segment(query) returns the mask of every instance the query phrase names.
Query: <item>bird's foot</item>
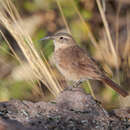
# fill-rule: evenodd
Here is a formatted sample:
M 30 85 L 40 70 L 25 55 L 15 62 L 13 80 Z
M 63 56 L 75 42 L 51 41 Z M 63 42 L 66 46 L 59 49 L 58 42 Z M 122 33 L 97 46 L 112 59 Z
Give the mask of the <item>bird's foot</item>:
M 85 80 L 77 80 L 79 81 L 75 81 L 73 84 L 74 89 L 75 88 L 80 86 L 80 84 Z
M 65 88 L 64 91 L 69 90 L 73 90 L 73 88 L 77 88 L 81 86 L 79 85 L 85 80 L 77 80 L 79 81 L 75 81 L 71 86 Z

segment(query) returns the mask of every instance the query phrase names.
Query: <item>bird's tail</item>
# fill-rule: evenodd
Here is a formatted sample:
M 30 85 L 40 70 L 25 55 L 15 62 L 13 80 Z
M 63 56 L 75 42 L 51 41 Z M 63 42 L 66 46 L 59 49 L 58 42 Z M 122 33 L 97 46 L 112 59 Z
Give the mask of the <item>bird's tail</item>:
M 128 93 L 121 88 L 118 84 L 113 81 L 108 77 L 107 76 L 103 76 L 102 81 L 109 85 L 109 86 L 122 96 L 124 97 L 128 96 Z

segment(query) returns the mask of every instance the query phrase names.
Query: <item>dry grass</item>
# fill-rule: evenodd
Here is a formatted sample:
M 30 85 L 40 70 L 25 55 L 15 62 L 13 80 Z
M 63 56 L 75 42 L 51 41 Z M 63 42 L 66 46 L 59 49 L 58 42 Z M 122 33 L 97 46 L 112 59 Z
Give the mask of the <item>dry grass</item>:
M 111 51 L 113 55 L 116 65 L 117 67 L 118 65 L 118 58 L 116 57 L 118 57 L 113 43 L 110 32 L 107 20 L 106 19 L 105 14 L 101 5 L 101 2 L 98 0 L 96 0 L 99 11 L 101 15 L 102 20 L 106 31 L 108 42 L 109 45 L 111 49 Z
M 101 15 L 101 16 L 104 26 L 106 33 L 105 32 L 106 39 L 106 43 L 104 40 L 105 38 L 101 38 L 103 39 L 98 46 L 97 51 L 99 48 L 99 52 L 101 55 L 105 55 L 104 59 L 109 62 L 111 63 L 109 64 L 113 66 L 117 69 L 122 65 L 121 61 L 121 57 L 119 55 L 120 52 L 119 51 L 119 23 L 120 20 L 119 17 L 121 7 L 121 3 L 119 1 L 119 4 L 117 6 L 117 14 L 115 19 L 116 25 L 116 43 L 113 43 L 112 38 L 110 32 L 110 31 L 107 20 L 106 21 L 106 17 L 103 9 L 99 0 L 96 0 L 99 11 Z M 123 56 L 122 56 L 124 59 L 125 60 L 129 59 L 130 41 L 129 34 L 129 30 L 130 26 L 128 20 L 129 22 L 130 15 L 129 17 L 129 13 L 127 13 L 127 31 L 128 35 L 126 43 L 124 43 L 124 50 L 122 50 L 123 52 Z
M 88 23 L 85 21 L 77 7 L 74 1 L 75 0 L 71 0 L 72 2 L 72 4 L 74 8 L 80 19 L 86 30 L 88 34 L 88 38 L 89 37 L 91 41 L 95 48 L 96 46 L 97 48 L 97 42 L 90 28 Z
M 1 0 L 0 3 L 0 22 L 11 34 L 14 37 L 18 44 L 24 55 L 27 60 L 27 61 L 32 69 L 34 75 L 37 81 L 39 81 L 39 80 L 44 84 L 45 84 L 50 91 L 54 96 L 57 96 L 60 92 L 62 90 L 61 87 L 56 79 L 53 74 L 49 65 L 45 59 L 44 57 L 44 63 L 43 61 L 37 52 L 31 39 L 29 35 L 24 29 L 25 28 L 16 21 L 22 21 L 22 20 L 14 5 L 11 1 L 12 0 Z M 22 64 L 22 62 L 14 51 L 13 51 L 16 56 L 16 57 L 21 64 Z M 13 24 L 17 25 L 15 26 L 15 28 Z M 36 89 L 38 89 L 37 87 Z M 39 89 L 38 91 L 40 91 Z
M 68 32 L 71 33 L 71 31 L 65 17 L 60 3 L 59 0 L 56 0 L 56 2 L 60 12 L 64 23 Z
M 125 58 L 130 56 L 130 52 L 129 54 L 130 50 L 130 36 L 129 38 L 130 34 L 130 29 L 129 31 L 130 25 L 129 23 L 130 15 L 128 12 L 127 14 L 127 29 L 128 35 L 127 40 L 125 45 L 123 57 Z

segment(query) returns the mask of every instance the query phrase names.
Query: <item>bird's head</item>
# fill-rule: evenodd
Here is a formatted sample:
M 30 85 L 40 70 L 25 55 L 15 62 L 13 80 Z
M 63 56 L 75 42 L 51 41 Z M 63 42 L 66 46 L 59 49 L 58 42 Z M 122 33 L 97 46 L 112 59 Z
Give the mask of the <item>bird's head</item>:
M 75 44 L 75 42 L 71 35 L 67 33 L 63 32 L 60 32 L 56 33 L 54 35 L 45 37 L 40 40 L 52 39 L 54 43 L 55 49 L 57 49 L 70 46 Z

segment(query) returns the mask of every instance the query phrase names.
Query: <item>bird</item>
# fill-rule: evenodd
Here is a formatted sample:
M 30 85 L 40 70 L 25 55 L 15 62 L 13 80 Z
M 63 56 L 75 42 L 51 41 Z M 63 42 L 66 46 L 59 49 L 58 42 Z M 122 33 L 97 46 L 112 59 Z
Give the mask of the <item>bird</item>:
M 41 39 L 40 40 L 40 41 L 50 39 L 52 39 L 54 44 L 54 50 L 53 57 L 54 63 L 59 71 L 64 76 L 66 80 L 70 80 L 75 82 L 76 83 L 83 82 L 83 81 L 91 79 L 92 80 L 97 80 L 102 82 L 105 83 L 119 94 L 124 97 L 128 96 L 128 93 L 119 86 L 121 85 L 119 85 L 109 78 L 103 70 L 99 67 L 94 59 L 89 56 L 86 50 L 80 47 L 76 44 L 76 42 L 72 36 L 72 35 L 66 32 L 58 32 L 51 36 L 47 36 Z

